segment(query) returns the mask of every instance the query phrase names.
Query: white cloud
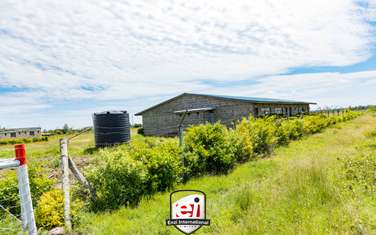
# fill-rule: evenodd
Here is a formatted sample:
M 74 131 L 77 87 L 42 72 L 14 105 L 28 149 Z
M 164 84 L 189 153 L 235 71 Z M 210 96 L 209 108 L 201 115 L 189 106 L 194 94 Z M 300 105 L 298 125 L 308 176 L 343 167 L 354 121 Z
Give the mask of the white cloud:
M 209 90 L 210 93 L 246 95 L 251 96 L 268 97 L 292 99 L 307 101 L 317 102 L 320 107 L 330 107 L 339 106 L 343 107 L 360 105 L 375 104 L 376 96 L 376 70 L 372 71 L 348 73 L 320 73 L 302 74 L 278 76 L 272 76 L 262 79 L 258 84 L 250 86 L 240 86 L 228 88 L 212 89 Z
M 296 91 L 287 94 L 300 97 L 299 90 L 308 90 L 307 86 L 320 86 L 319 81 L 331 88 L 343 80 L 340 74 L 319 78 L 317 74 L 299 79 L 295 76 L 274 76 L 293 67 L 306 66 L 346 66 L 366 60 L 371 54 L 372 34 L 374 30 L 367 20 L 374 19 L 375 1 L 370 0 L 367 11 L 360 7 L 357 0 L 273 1 L 260 0 L 250 1 L 242 0 L 230 2 L 226 0 L 203 1 L 199 0 L 143 1 L 110 0 L 96 1 L 85 0 L 47 1 L 31 0 L 27 1 L 0 1 L 0 86 L 14 86 L 30 89 L 26 92 L 34 105 L 23 105 L 38 110 L 48 106 L 54 106 L 54 102 L 67 101 L 76 102 L 84 99 L 99 102 L 165 95 L 188 91 L 220 90 L 207 83 L 203 84 L 200 80 L 219 80 L 225 82 L 236 80 L 251 79 L 261 76 L 265 77 L 260 84 L 251 87 L 253 93 L 263 96 L 282 96 L 278 91 L 286 84 L 295 83 Z M 3 94 L 0 98 L 9 100 L 9 105 L 19 100 L 12 94 Z M 247 91 L 241 87 L 227 88 L 235 94 Z M 6 112 L 7 104 L 1 110 Z M 355 84 L 359 80 L 350 80 Z

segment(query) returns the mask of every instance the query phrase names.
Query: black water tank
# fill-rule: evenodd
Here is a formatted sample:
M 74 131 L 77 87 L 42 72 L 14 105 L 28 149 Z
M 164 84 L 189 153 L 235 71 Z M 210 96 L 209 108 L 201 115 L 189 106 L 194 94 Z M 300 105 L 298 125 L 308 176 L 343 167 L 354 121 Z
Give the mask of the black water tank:
M 95 113 L 93 114 L 94 130 L 96 147 L 100 147 L 111 146 L 116 144 L 128 142 L 130 139 L 130 129 L 129 114 L 125 111 L 105 111 L 107 112 Z

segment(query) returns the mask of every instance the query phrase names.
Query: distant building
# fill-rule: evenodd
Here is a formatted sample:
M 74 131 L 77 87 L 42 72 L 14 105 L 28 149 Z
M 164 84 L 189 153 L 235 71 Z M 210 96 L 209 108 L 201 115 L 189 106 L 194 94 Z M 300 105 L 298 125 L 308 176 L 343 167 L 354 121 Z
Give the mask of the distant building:
M 230 127 L 243 118 L 251 115 L 255 117 L 271 114 L 276 114 L 286 116 L 290 116 L 302 113 L 308 113 L 310 109 L 309 105 L 316 103 L 298 101 L 263 98 L 228 96 L 184 93 L 180 95 L 160 103 L 136 114 L 143 117 L 143 126 L 145 135 L 168 136 L 177 136 L 179 123 L 183 120 L 182 126 L 196 125 L 208 122 L 211 123 L 218 121 Z
M 4 129 L 0 129 L 0 139 L 9 138 L 24 138 L 40 136 L 41 134 L 41 128 L 39 127 L 31 127 L 29 128 L 22 128 Z

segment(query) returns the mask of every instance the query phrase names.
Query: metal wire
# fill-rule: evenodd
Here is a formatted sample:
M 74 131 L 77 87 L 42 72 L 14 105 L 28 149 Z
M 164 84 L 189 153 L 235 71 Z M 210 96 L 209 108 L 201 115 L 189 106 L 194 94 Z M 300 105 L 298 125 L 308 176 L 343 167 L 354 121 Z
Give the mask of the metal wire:
M 0 204 L 0 209 L 1 209 L 6 212 L 12 217 L 16 219 L 18 222 L 22 223 L 22 222 L 17 216 L 12 214 L 8 209 L 4 207 Z
M 75 138 L 80 135 L 86 132 L 87 132 L 93 128 L 90 127 L 88 128 L 87 128 L 73 136 L 69 138 L 68 137 L 68 141 L 73 140 L 71 139 Z

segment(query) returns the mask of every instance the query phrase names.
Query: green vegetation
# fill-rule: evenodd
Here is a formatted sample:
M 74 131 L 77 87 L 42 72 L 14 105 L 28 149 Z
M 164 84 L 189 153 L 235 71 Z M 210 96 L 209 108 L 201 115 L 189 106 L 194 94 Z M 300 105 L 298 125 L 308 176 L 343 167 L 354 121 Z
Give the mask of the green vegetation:
M 49 229 L 60 226 L 64 226 L 64 220 L 63 216 L 64 206 L 63 191 L 60 189 L 53 189 L 42 194 L 37 202 L 37 206 L 35 210 L 35 215 L 38 227 L 40 228 Z M 78 200 L 74 200 L 71 204 L 71 217 L 73 224 L 79 223 L 79 219 L 77 216 L 78 212 L 83 206 L 82 202 Z
M 279 119 L 275 117 L 270 117 L 254 119 L 253 117 L 241 121 L 235 130 L 230 130 L 219 123 L 194 126 L 187 128 L 184 141 L 185 145 L 181 150 L 177 147 L 176 139 L 156 138 L 136 138 L 129 144 L 113 148 L 109 148 L 99 151 L 96 160 L 96 164 L 92 164 L 88 178 L 96 189 L 98 195 L 97 199 L 91 201 L 91 208 L 98 210 L 111 210 L 126 205 L 136 206 L 141 198 L 159 191 L 170 189 L 181 181 L 185 181 L 193 177 L 205 175 L 225 174 L 232 170 L 236 164 L 241 163 L 251 158 L 269 155 L 276 146 L 290 142 L 290 137 L 295 138 L 319 132 L 325 128 L 338 122 L 349 120 L 356 117 L 359 113 L 347 111 L 340 116 L 333 116 L 315 115 L 289 119 Z
M 341 123 L 320 133 L 293 142 L 286 146 L 277 148 L 271 157 L 248 162 L 237 167 L 229 175 L 209 176 L 191 179 L 187 184 L 179 185 L 178 189 L 197 189 L 206 192 L 208 199 L 208 216 L 211 220 L 211 226 L 202 228 L 198 233 L 204 234 L 376 234 L 376 201 L 374 197 L 374 178 L 375 166 L 374 157 L 376 153 L 376 140 L 363 134 L 376 128 L 376 116 L 366 114 L 349 123 Z M 156 194 L 151 198 L 142 200 L 137 208 L 124 207 L 110 213 L 84 213 L 78 230 L 84 233 L 95 234 L 180 234 L 172 227 L 166 227 L 164 221 L 169 215 L 169 192 Z M 356 161 L 356 165 L 348 163 Z
M 25 143 L 30 143 L 37 142 L 48 141 L 48 137 L 46 135 L 45 137 L 41 137 L 23 138 L 17 138 L 1 139 L 0 141 L 0 145 L 9 145 Z
M 18 216 L 20 212 L 20 202 L 18 188 L 18 183 L 15 171 L 7 171 L 5 175 L 1 176 L 0 185 L 0 203 L 3 207 L 7 208 L 10 212 Z M 31 167 L 29 170 L 30 188 L 32 196 L 33 201 L 38 201 L 42 193 L 50 189 L 55 182 L 55 181 L 47 178 L 47 176 L 40 172 L 40 168 L 35 167 Z
M 193 176 L 209 174 L 217 174 L 226 173 L 235 166 L 236 158 L 233 147 L 230 141 L 227 128 L 220 124 L 217 123 L 213 125 L 209 124 L 190 127 L 186 132 L 184 143 L 185 170 L 188 175 Z
M 237 233 L 242 234 L 252 231 L 256 233 L 298 233 L 355 232 L 349 224 L 354 222 L 355 217 L 350 214 L 346 225 L 340 227 L 337 221 L 315 229 L 313 222 L 307 223 L 308 218 L 316 218 L 320 224 L 331 210 L 343 213 L 342 203 L 348 202 L 351 195 L 362 195 L 361 201 L 365 212 L 361 219 L 361 227 L 365 227 L 366 231 L 374 231 L 372 219 L 367 214 L 370 207 L 366 205 L 364 200 L 374 205 L 368 190 L 374 182 L 370 176 L 375 169 L 367 167 L 375 162 L 369 159 L 369 149 L 373 149 L 376 144 L 373 140 L 375 136 L 369 120 L 376 120 L 376 115 L 369 113 L 358 119 L 352 124 L 341 124 L 340 122 L 355 118 L 358 113 L 348 111 L 339 116 L 324 116 L 316 115 L 286 119 L 271 117 L 260 119 L 243 119 L 235 129 L 228 129 L 218 123 L 191 127 L 186 130 L 184 149 L 177 147 L 177 138 L 154 138 L 137 135 L 137 129 L 132 130 L 132 143 L 99 150 L 93 146 L 93 133 L 89 132 L 81 135 L 69 143 L 69 153 L 76 161 L 97 191 L 97 201 L 88 200 L 82 190 L 73 190 L 73 198 L 81 198 L 87 201 L 87 207 L 98 214 L 88 211 L 80 213 L 73 222 L 75 227 L 79 226 L 82 232 L 103 234 L 121 233 L 138 234 L 156 233 L 175 233 L 171 229 L 164 226 L 164 219 L 168 217 L 168 194 L 163 192 L 177 188 L 196 188 L 208 192 L 209 197 L 217 197 L 222 200 L 214 199 L 209 209 L 209 216 L 217 221 L 209 228 L 205 228 L 207 233 L 230 233 L 230 228 Z M 63 136 L 50 136 L 49 142 L 31 143 L 26 146 L 31 172 L 39 172 L 35 176 L 35 191 L 33 195 L 34 201 L 44 198 L 52 198 L 38 204 L 38 226 L 47 229 L 60 224 L 62 218 L 48 213 L 52 210 L 40 208 L 55 208 L 54 211 L 60 211 L 60 206 L 56 191 L 50 191 L 59 174 L 59 154 L 58 139 Z M 319 155 L 333 152 L 323 141 L 330 139 L 334 136 L 348 138 L 352 136 L 340 136 L 351 127 L 362 132 L 362 139 L 369 139 L 366 145 L 355 146 L 352 140 L 340 147 L 366 149 L 367 154 L 348 155 L 345 159 L 338 155 L 342 151 L 337 151 L 331 159 L 337 159 L 335 164 Z M 5 205 L 9 208 L 17 208 L 18 198 L 17 187 L 14 172 L 0 175 L 0 183 L 10 181 L 0 187 L 0 196 L 9 194 L 14 198 Z M 14 153 L 12 144 L 0 148 L 0 157 L 10 158 Z M 150 229 L 143 226 L 141 220 L 146 214 L 151 223 Z M 301 159 L 291 159 L 294 153 L 300 155 L 299 151 L 305 152 Z M 102 228 L 95 226 L 89 220 L 92 216 L 97 223 L 101 222 Z M 276 158 L 262 159 L 276 151 Z M 248 220 L 259 224 L 257 228 L 250 226 Z M 337 125 L 321 134 L 324 129 L 337 123 Z M 112 210 L 113 216 L 102 211 Z M 123 216 L 122 223 L 116 216 Z M 265 207 L 269 212 L 259 211 Z M 315 133 L 320 133 L 308 138 L 307 136 Z M 259 159 L 243 164 L 251 159 Z M 320 215 L 313 214 L 321 210 Z M 182 183 L 189 179 L 187 185 Z M 296 149 L 299 143 L 304 144 Z M 318 136 L 325 140 L 317 140 Z M 360 176 L 358 170 L 364 172 Z M 358 120 L 365 120 L 364 124 Z M 352 159 L 350 163 L 346 159 Z

